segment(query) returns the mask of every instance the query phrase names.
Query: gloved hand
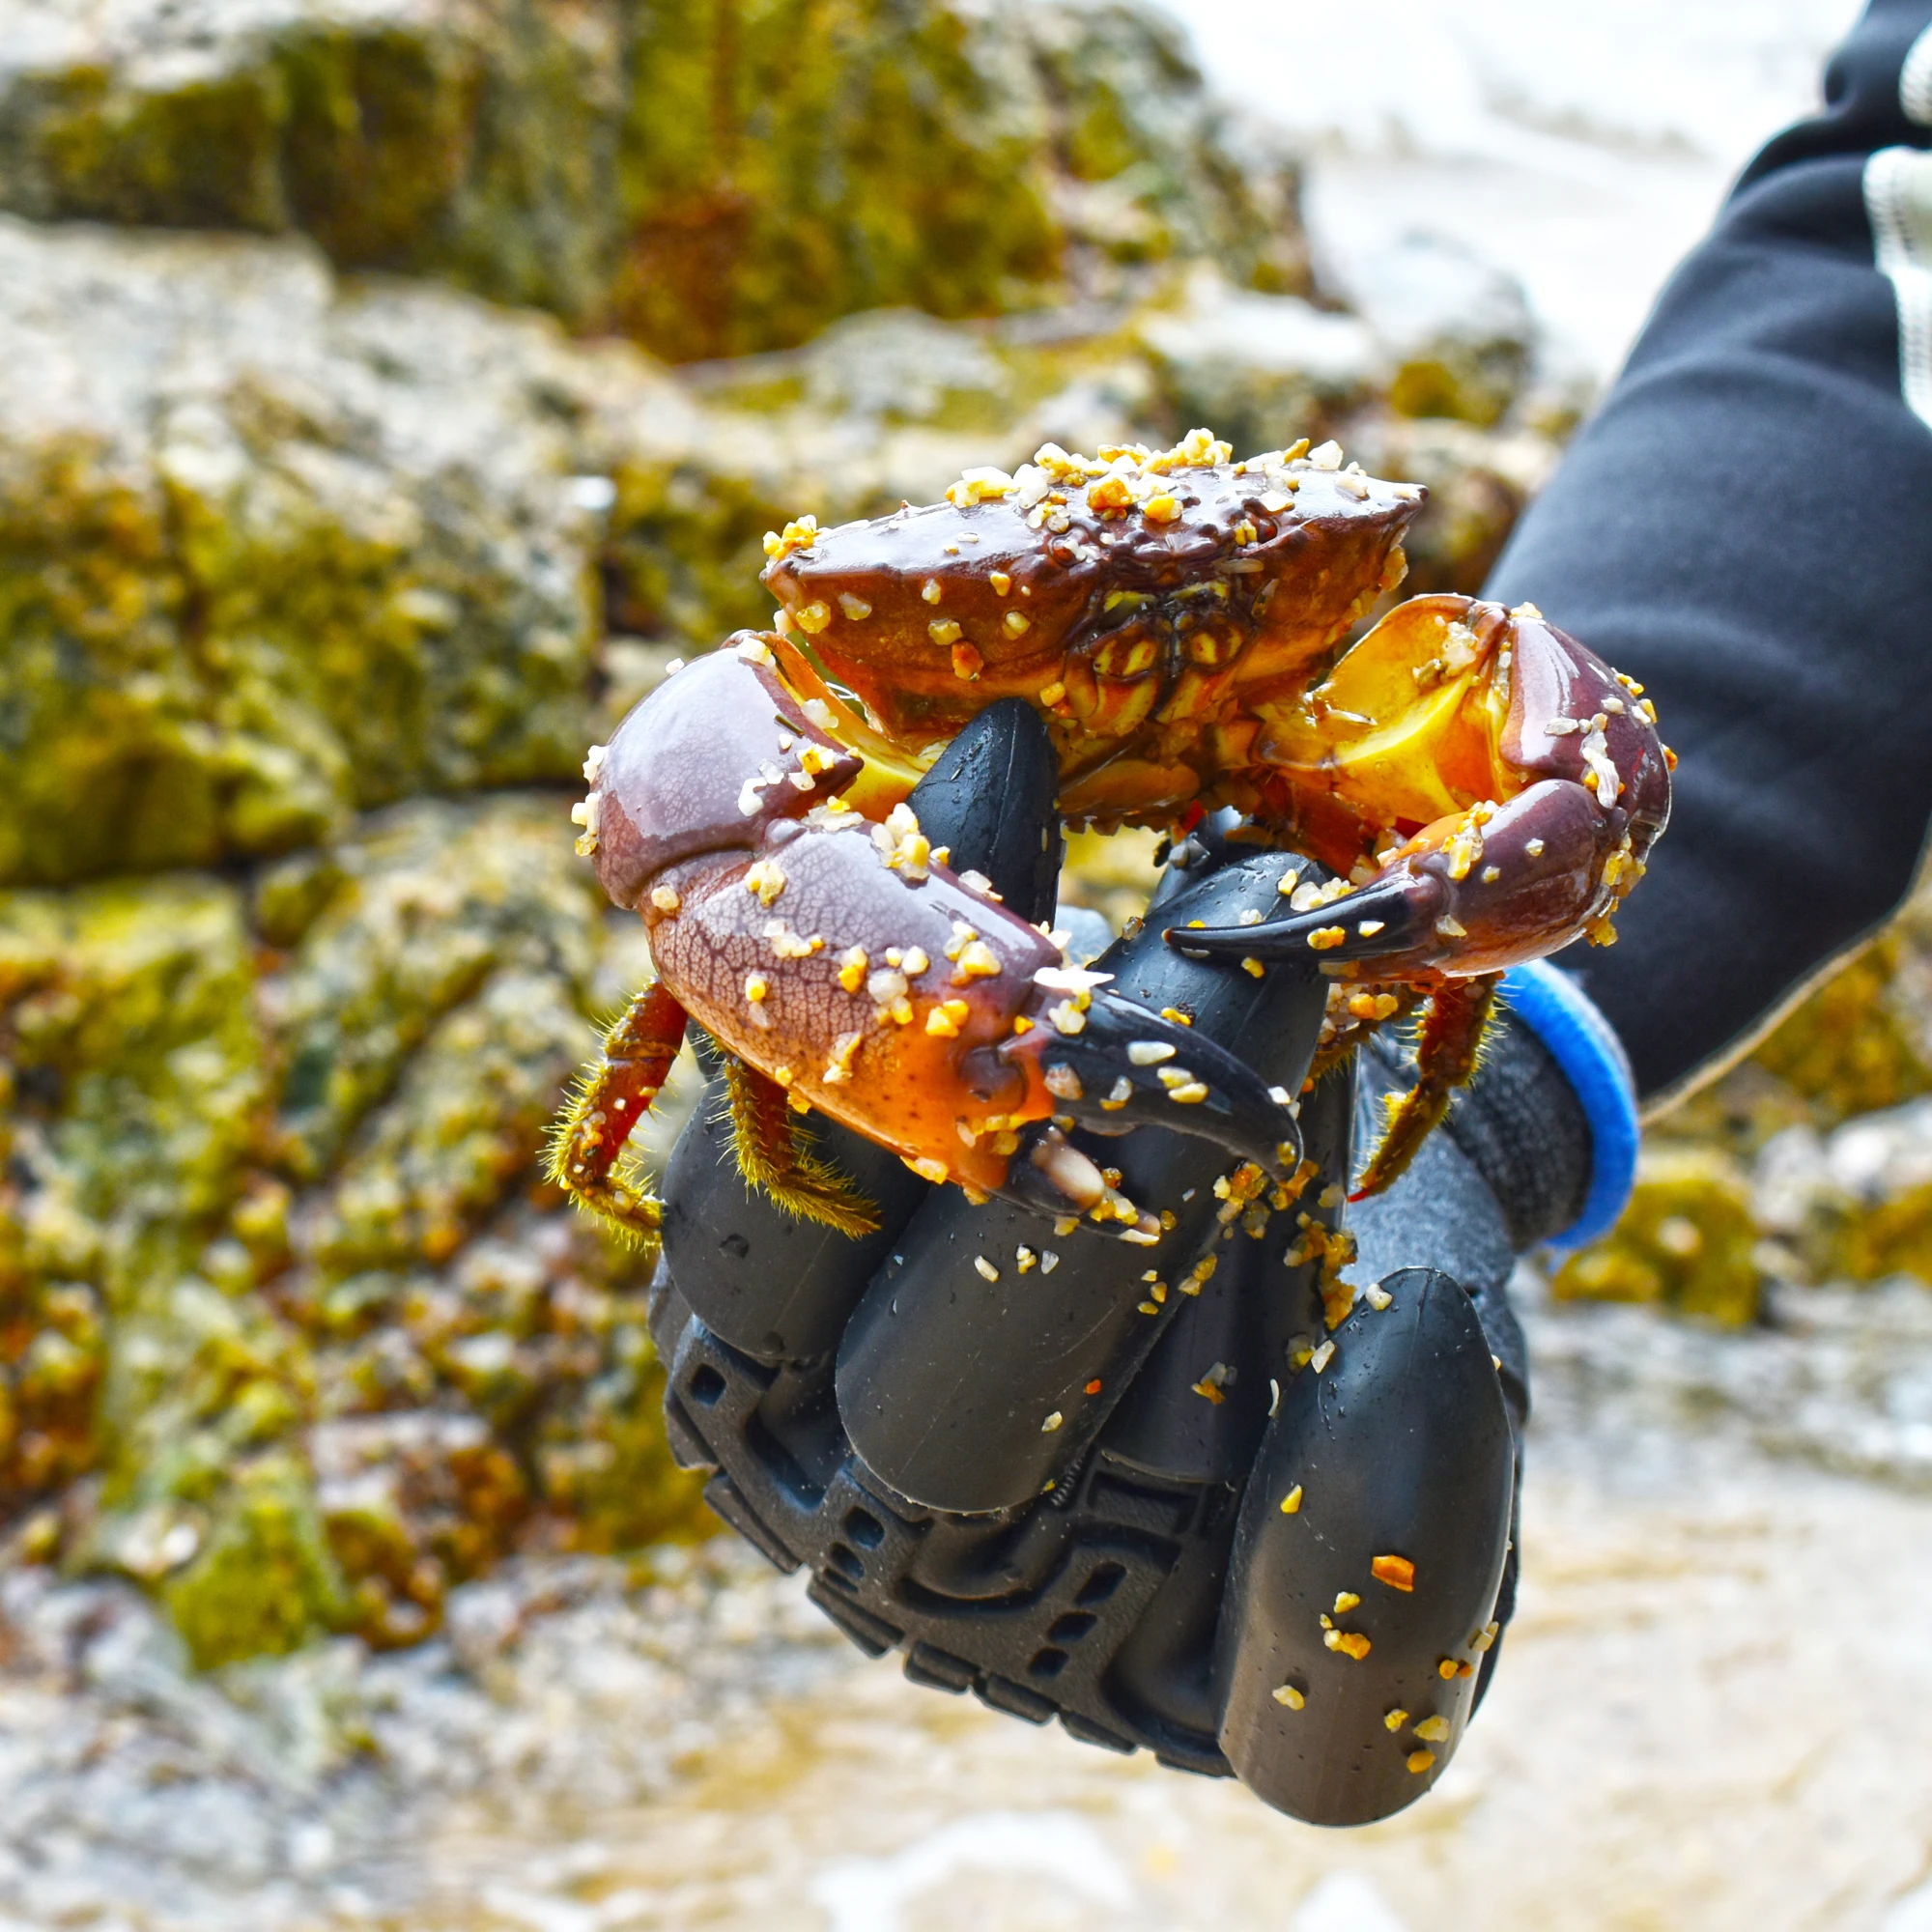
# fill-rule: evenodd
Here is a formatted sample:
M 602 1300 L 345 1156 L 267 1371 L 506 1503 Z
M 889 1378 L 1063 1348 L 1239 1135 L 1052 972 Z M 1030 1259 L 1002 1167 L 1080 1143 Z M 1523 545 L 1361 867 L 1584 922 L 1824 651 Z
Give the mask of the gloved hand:
M 1612 1041 L 1588 1036 L 1589 1009 L 1548 969 L 1533 969 L 1448 1120 L 1390 1192 L 1345 1211 L 1346 1186 L 1404 1078 L 1398 1050 L 1381 1042 L 1301 1096 L 1302 1180 L 1291 1195 L 1209 1143 L 1145 1126 L 1113 1140 L 1081 1128 L 1072 1137 L 1166 1228 L 1151 1247 L 923 1182 L 888 1152 L 815 1116 L 817 1142 L 880 1206 L 880 1231 L 858 1240 L 788 1217 L 739 1179 L 721 1105 L 703 1103 L 671 1155 L 654 1315 L 671 1447 L 687 1465 L 715 1468 L 705 1493 L 719 1513 L 784 1571 L 810 1566 L 812 1600 L 867 1652 L 904 1647 L 907 1676 L 1123 1752 L 1146 1747 L 1173 1767 L 1241 1778 L 1270 1804 L 1314 1823 L 1366 1823 L 1412 1802 L 1441 1774 L 1489 1678 L 1513 1602 L 1515 1496 L 1527 1398 L 1523 1343 L 1504 1294 L 1515 1252 L 1619 1206 L 1635 1139 Z M 1179 1010 L 1274 1082 L 1301 1091 L 1331 985 L 1314 966 L 1249 971 L 1186 956 L 1160 932 L 1273 908 L 1283 859 L 1242 843 L 1224 814 L 1181 841 L 1146 924 L 1094 962 L 1144 1007 Z M 1060 859 L 1053 752 L 1033 711 L 1008 700 L 961 733 L 913 797 L 922 826 L 1030 919 L 1052 914 Z

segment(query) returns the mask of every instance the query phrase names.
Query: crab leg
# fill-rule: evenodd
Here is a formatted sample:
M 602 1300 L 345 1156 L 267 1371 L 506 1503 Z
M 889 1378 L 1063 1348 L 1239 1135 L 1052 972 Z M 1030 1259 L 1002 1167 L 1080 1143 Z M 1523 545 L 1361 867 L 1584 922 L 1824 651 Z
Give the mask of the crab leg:
M 1405 1172 L 1427 1136 L 1447 1113 L 1454 1092 L 1473 1074 L 1492 1006 L 1499 975 L 1447 980 L 1435 989 L 1424 1018 L 1417 1043 L 1418 1076 L 1416 1086 L 1404 1095 L 1390 1096 L 1388 1125 L 1350 1198 L 1354 1203 L 1382 1192 Z
M 1305 957 L 1311 950 L 1330 964 L 1374 962 L 1378 980 L 1481 976 L 1554 951 L 1582 935 L 1610 944 L 1613 908 L 1642 874 L 1646 853 L 1667 821 L 1669 755 L 1657 737 L 1654 715 L 1636 688 L 1536 612 L 1444 596 L 1418 598 L 1396 611 L 1350 651 L 1321 685 L 1272 713 L 1262 745 L 1289 838 L 1346 873 L 1376 854 L 1364 884 L 1296 891 L 1288 917 L 1257 928 L 1188 931 L 1186 946 L 1220 956 Z
M 1286 1101 L 1233 1057 L 1105 990 L 1103 978 L 1066 967 L 1056 944 L 1004 907 L 978 874 L 953 875 L 903 800 L 908 773 L 868 776 L 824 689 L 801 697 L 792 655 L 781 640 L 748 634 L 661 686 L 589 762 L 592 793 L 578 812 L 608 895 L 643 915 L 664 988 L 723 1045 L 807 1111 L 814 1107 L 896 1151 L 923 1176 L 988 1195 L 1045 1178 L 1065 1204 L 1085 1207 L 1086 1157 L 1022 1143 L 1022 1130 L 1060 1115 L 1124 1127 L 1144 1118 L 1222 1143 L 1278 1174 L 1293 1170 L 1295 1134 Z M 764 1119 L 753 1147 L 772 1139 Z M 881 816 L 852 808 L 856 795 Z
M 638 1236 L 655 1236 L 661 1224 L 661 1203 L 620 1180 L 616 1167 L 632 1129 L 648 1114 L 681 1047 L 687 1025 L 686 1010 L 660 982 L 639 992 L 602 1038 L 599 1059 L 586 1069 L 555 1129 L 548 1163 L 549 1179 L 571 1193 L 582 1206 Z
M 739 1165 L 746 1181 L 763 1190 L 790 1214 L 826 1225 L 855 1240 L 878 1229 L 878 1207 L 861 1193 L 838 1168 L 813 1151 L 810 1135 L 800 1130 L 787 1092 L 739 1058 L 724 1057 L 724 1079 Z

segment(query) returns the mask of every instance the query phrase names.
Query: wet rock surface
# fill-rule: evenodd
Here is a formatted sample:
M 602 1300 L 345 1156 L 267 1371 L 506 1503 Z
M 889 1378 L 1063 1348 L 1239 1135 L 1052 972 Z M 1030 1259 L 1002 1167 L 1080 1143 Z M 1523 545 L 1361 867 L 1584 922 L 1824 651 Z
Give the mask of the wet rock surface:
M 536 1157 L 561 1085 L 589 1044 L 588 1014 L 612 1009 L 647 971 L 637 927 L 612 916 L 572 852 L 558 799 L 508 794 L 468 804 L 417 801 L 364 822 L 350 838 L 240 879 L 184 874 L 0 896 L 0 1001 L 10 1082 L 5 1208 L 4 1491 L 14 1553 L 117 1572 L 156 1591 L 199 1662 L 290 1649 L 331 1628 L 393 1645 L 434 1629 L 447 1589 L 516 1548 L 630 1547 L 695 1518 L 695 1496 L 665 1454 L 641 1299 L 652 1257 L 614 1244 L 537 1182 Z
M 645 1801 L 673 1785 L 679 1765 L 776 1699 L 805 1691 L 845 1662 L 843 1644 L 798 1596 L 751 1574 L 758 1559 L 723 1544 L 631 1562 L 550 1558 L 525 1562 L 457 1593 L 441 1638 L 385 1658 L 348 1640 L 209 1678 L 194 1675 L 179 1639 L 148 1602 L 124 1584 L 58 1585 L 45 1571 L 13 1571 L 0 1585 L 8 1655 L 0 1755 L 8 1822 L 0 1861 L 0 1899 L 29 1923 L 254 1928 L 420 1921 L 440 1882 L 421 1855 L 424 1821 L 490 1793 L 546 1812 L 580 1813 Z M 555 1849 L 566 1873 L 575 1849 L 566 1838 Z

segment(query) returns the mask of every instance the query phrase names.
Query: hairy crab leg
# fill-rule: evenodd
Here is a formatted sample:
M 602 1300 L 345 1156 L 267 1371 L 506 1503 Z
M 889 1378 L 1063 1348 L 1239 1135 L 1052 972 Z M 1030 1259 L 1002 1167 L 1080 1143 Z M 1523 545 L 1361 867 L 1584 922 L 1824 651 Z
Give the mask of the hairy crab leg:
M 1358 889 L 1343 884 L 1294 894 L 1289 916 L 1255 928 L 1188 931 L 1184 944 L 1218 956 L 1321 956 L 1325 964 L 1373 963 L 1378 980 L 1480 975 L 1552 952 L 1584 934 L 1609 944 L 1613 909 L 1642 874 L 1647 850 L 1668 821 L 1669 759 L 1642 693 L 1526 605 L 1516 611 L 1448 596 L 1414 599 L 1383 620 L 1342 659 L 1326 680 L 1276 715 L 1262 748 L 1281 795 L 1283 820 L 1322 824 L 1328 848 L 1317 854 L 1341 868 L 1374 850 L 1374 870 Z
M 1418 1082 L 1406 1094 L 1389 1097 L 1389 1122 L 1350 1198 L 1354 1203 L 1382 1192 L 1403 1175 L 1426 1138 L 1446 1114 L 1455 1091 L 1474 1073 L 1492 1008 L 1499 975 L 1450 980 L 1435 988 L 1424 1016 L 1417 1043 Z
M 1103 989 L 1102 980 L 1066 966 L 1056 944 L 1004 907 L 981 878 L 952 874 L 902 801 L 873 823 L 840 794 L 859 789 L 865 761 L 831 733 L 837 719 L 779 675 L 778 639 L 750 635 L 681 671 L 641 704 L 589 762 L 593 791 L 578 813 L 608 894 L 644 916 L 664 986 L 722 1045 L 786 1093 L 791 1105 L 819 1109 L 897 1152 L 925 1177 L 987 1194 L 1007 1189 L 1015 1155 L 1028 1173 L 1069 1174 L 1073 1164 L 1022 1152 L 1021 1130 L 1059 1115 L 1122 1123 L 1157 1115 L 1167 1125 L 1223 1143 L 1277 1173 L 1292 1171 L 1294 1128 L 1285 1103 L 1241 1064 Z M 1124 1081 L 1129 1100 L 1112 1109 L 1104 1098 Z
M 582 1207 L 639 1236 L 655 1236 L 661 1223 L 661 1203 L 623 1182 L 616 1168 L 629 1135 L 651 1109 L 683 1042 L 687 1022 L 686 1010 L 661 982 L 640 991 L 603 1037 L 598 1060 L 585 1069 L 554 1132 L 548 1161 L 549 1178 L 571 1194 Z
M 739 1167 L 747 1181 L 768 1193 L 781 1208 L 800 1218 L 819 1223 L 856 1239 L 879 1227 L 878 1210 L 835 1165 L 815 1153 L 784 1090 L 737 1056 L 725 1055 L 724 1068 L 724 1085 Z

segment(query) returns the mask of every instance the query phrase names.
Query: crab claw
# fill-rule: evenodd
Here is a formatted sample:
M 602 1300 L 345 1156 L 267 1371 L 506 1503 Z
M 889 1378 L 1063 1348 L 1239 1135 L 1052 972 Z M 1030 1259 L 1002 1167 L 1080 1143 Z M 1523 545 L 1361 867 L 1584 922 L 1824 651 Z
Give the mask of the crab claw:
M 1299 798 L 1308 850 L 1363 885 L 1296 888 L 1292 914 L 1256 930 L 1193 929 L 1174 942 L 1208 957 L 1314 958 L 1324 966 L 1374 960 L 1378 978 L 1404 980 L 1485 976 L 1557 951 L 1579 937 L 1613 944 L 1613 913 L 1642 875 L 1650 847 L 1668 824 L 1670 759 L 1642 691 L 1526 605 L 1512 611 L 1456 597 L 1430 597 L 1402 606 L 1347 653 L 1328 678 L 1278 720 L 1264 747 L 1290 798 Z
M 1389 854 L 1382 870 L 1356 891 L 1327 887 L 1321 901 L 1258 926 L 1172 929 L 1171 943 L 1211 957 L 1318 960 L 1322 966 L 1374 961 L 1382 977 L 1484 975 L 1551 952 L 1586 931 L 1604 938 L 1603 923 L 1644 870 L 1623 814 L 1605 815 L 1583 785 L 1564 779 L 1541 780 L 1502 806 L 1482 805 L 1435 822 Z
M 1146 1123 L 1210 1140 L 1256 1163 L 1280 1181 L 1292 1175 L 1301 1156 L 1300 1137 L 1286 1090 L 1271 1086 L 1244 1063 L 1203 1034 L 1169 1020 L 1094 983 L 1107 977 L 1070 971 L 1036 975 L 1045 991 L 1065 994 L 1050 1022 L 1004 1043 L 997 1053 L 1009 1065 L 1032 1060 L 1055 1104 L 1056 1117 L 1114 1136 Z M 1057 1167 L 1066 1163 L 1042 1140 L 1024 1158 L 1055 1180 Z
M 1189 953 L 1218 959 L 1255 958 L 1266 963 L 1316 956 L 1323 965 L 1429 951 L 1437 937 L 1436 924 L 1449 909 L 1444 881 L 1428 872 L 1402 871 L 1380 877 L 1359 892 L 1260 925 L 1166 929 L 1166 940 Z

